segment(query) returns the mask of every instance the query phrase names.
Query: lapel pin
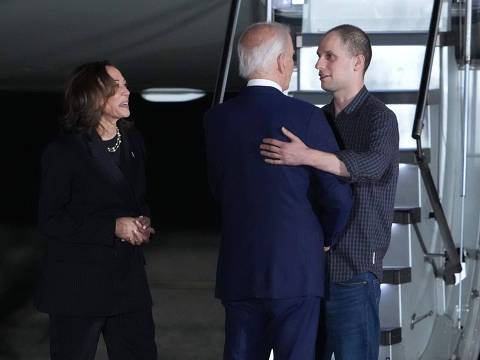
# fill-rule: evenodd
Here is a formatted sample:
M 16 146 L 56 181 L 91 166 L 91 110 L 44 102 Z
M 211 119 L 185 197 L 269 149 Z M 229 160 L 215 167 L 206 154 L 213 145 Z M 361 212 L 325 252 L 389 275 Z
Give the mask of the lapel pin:
M 132 150 L 131 154 L 134 159 L 135 157 L 135 155 L 133 151 Z

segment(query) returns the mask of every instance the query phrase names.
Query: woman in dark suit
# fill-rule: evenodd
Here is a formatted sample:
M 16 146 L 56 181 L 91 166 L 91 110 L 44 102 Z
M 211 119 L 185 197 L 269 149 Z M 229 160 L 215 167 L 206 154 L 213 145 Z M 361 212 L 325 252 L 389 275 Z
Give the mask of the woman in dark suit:
M 140 135 L 125 119 L 130 115 L 128 102 L 129 92 L 121 72 L 108 62 L 96 62 L 79 66 L 68 80 L 65 95 L 65 113 L 62 124 L 64 135 L 48 146 L 42 158 L 42 178 L 39 202 L 39 226 L 42 236 L 46 238 L 48 246 L 43 272 L 36 300 L 37 309 L 50 315 L 50 347 L 52 360 L 80 360 L 94 359 L 100 334 L 103 334 L 110 360 L 127 359 L 156 360 L 151 297 L 145 271 L 145 262 L 142 248 L 154 231 L 150 225 L 149 210 L 145 200 L 144 144 Z

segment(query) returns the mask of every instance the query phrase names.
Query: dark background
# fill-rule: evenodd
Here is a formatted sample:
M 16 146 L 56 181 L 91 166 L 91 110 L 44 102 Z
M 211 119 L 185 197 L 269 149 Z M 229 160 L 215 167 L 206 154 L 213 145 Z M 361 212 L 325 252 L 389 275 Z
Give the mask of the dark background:
M 2 135 L 0 139 L 0 148 L 2 171 L 1 176 L 0 237 L 1 244 L 0 259 L 0 359 L 16 359 L 13 355 L 17 350 L 6 341 L 17 318 L 12 319 L 12 314 L 17 314 L 32 308 L 32 299 L 39 276 L 46 245 L 39 236 L 37 226 L 37 211 L 40 176 L 40 159 L 45 146 L 58 135 L 58 125 L 62 110 L 62 94 L 43 92 L 0 92 L 0 104 L 2 111 Z M 131 118 L 144 137 L 147 149 L 147 163 L 148 201 L 152 211 L 152 221 L 157 233 L 148 246 L 152 249 L 158 246 L 202 246 L 206 244 L 216 246 L 216 242 L 211 243 L 211 238 L 201 234 L 217 234 L 219 230 L 218 210 L 210 193 L 206 172 L 203 125 L 204 112 L 211 106 L 212 94 L 196 101 L 184 103 L 154 103 L 143 100 L 139 94 L 132 93 L 130 97 Z M 179 233 L 187 236 L 174 235 Z
M 143 135 L 147 149 L 148 200 L 152 210 L 152 221 L 159 231 L 174 231 L 180 229 L 199 229 L 206 230 L 215 229 L 218 224 L 215 205 L 210 194 L 206 174 L 203 127 L 203 115 L 211 104 L 211 95 L 195 101 L 184 103 L 154 103 L 143 100 L 139 94 L 132 94 L 130 98 L 131 118 Z M 18 226 L 35 226 L 36 222 L 37 199 L 40 179 L 40 158 L 45 145 L 57 136 L 58 124 L 62 109 L 62 93 L 40 93 L 0 92 L 0 102 L 3 115 L 3 134 L 0 147 L 2 162 L 2 188 L 1 225 Z

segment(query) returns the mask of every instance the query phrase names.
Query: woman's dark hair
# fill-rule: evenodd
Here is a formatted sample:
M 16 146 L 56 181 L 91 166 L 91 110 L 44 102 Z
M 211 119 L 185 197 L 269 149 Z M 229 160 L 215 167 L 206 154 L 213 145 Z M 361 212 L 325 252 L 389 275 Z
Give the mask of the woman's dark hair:
M 64 113 L 61 122 L 61 128 L 64 133 L 84 133 L 91 134 L 97 127 L 100 121 L 105 101 L 110 97 L 114 95 L 118 85 L 109 75 L 106 70 L 106 66 L 114 66 L 108 61 L 99 61 L 81 65 L 74 70 L 67 80 L 64 97 Z

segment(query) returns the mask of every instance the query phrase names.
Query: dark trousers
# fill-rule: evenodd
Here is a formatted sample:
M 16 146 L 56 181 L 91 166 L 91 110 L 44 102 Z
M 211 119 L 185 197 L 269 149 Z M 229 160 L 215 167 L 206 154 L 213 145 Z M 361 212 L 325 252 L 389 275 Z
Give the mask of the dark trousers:
M 368 272 L 357 275 L 348 281 L 329 284 L 323 307 L 324 314 L 319 335 L 319 360 L 331 360 L 332 354 L 336 355 L 334 360 L 378 360 L 380 333 L 379 312 L 380 290 L 380 283 L 374 274 Z
M 315 345 L 320 313 L 320 297 L 301 297 L 288 299 L 252 299 L 240 301 L 233 301 L 223 302 L 226 316 L 225 325 L 225 337 L 224 360 L 268 360 L 270 352 L 273 348 L 275 360 L 313 360 L 315 356 Z
M 146 311 L 122 314 L 105 317 L 82 317 L 50 315 L 50 342 L 51 360 L 94 360 L 100 335 L 102 333 L 110 360 L 157 360 L 157 352 L 154 337 L 154 327 L 151 309 Z

